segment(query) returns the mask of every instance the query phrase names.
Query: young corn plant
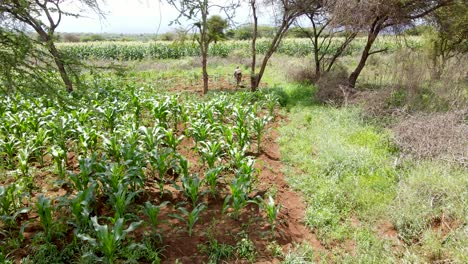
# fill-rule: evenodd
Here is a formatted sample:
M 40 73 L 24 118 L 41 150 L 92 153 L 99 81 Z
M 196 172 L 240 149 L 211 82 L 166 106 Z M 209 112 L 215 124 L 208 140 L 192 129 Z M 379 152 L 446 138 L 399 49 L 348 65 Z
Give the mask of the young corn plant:
M 128 207 L 130 206 L 133 200 L 138 193 L 139 192 L 135 192 L 129 191 L 127 187 L 121 184 L 120 186 L 119 184 L 118 191 L 115 193 L 108 193 L 110 203 L 114 209 L 115 213 L 114 219 L 124 218 L 124 220 L 127 216 L 126 212 Z
M 103 139 L 104 150 L 110 157 L 113 161 L 119 161 L 121 157 L 121 153 L 122 143 L 117 135 L 115 133 L 107 137 L 105 135 L 101 135 L 102 141 Z
M 138 189 L 143 188 L 145 180 L 145 175 L 143 170 L 141 166 L 131 166 L 126 170 L 125 177 L 125 182 L 128 183 L 133 191 L 137 191 Z
M 180 207 L 177 209 L 182 213 L 180 214 L 171 214 L 170 216 L 179 220 L 186 223 L 187 227 L 187 231 L 190 237 L 191 237 L 193 232 L 193 228 L 195 225 L 200 219 L 200 213 L 204 210 L 206 209 L 206 205 L 202 203 L 200 204 L 199 204 L 195 207 L 189 212 L 186 208 Z
M 179 103 L 179 99 L 178 95 L 175 95 L 168 98 L 169 108 L 170 106 L 170 111 L 173 123 L 173 127 L 174 131 L 177 131 L 177 126 L 179 121 L 179 117 L 183 111 L 183 106 Z
M 192 205 L 194 208 L 200 198 L 203 194 L 201 191 L 202 183 L 202 181 L 196 173 L 189 176 L 185 176 L 181 178 L 182 184 L 182 190 L 185 196 L 192 202 Z
M 145 162 L 145 155 L 144 151 L 139 148 L 138 143 L 139 142 L 129 142 L 123 146 L 121 150 L 121 155 L 123 159 L 124 163 L 127 168 L 134 166 L 138 167 L 142 167 Z
M 239 126 L 235 126 L 233 129 L 236 135 L 238 141 L 237 141 L 239 148 L 243 151 L 245 151 L 250 143 L 249 131 L 247 127 L 242 125 L 243 126 L 237 125 Z
M 104 121 L 104 127 L 111 133 L 113 133 L 116 127 L 116 123 L 115 122 L 119 113 L 118 109 L 120 109 L 114 105 L 118 102 L 114 101 L 111 106 L 106 106 L 105 108 L 101 107 L 97 108 L 98 113 L 101 115 Z
M 221 172 L 223 171 L 224 167 L 217 167 L 207 170 L 205 173 L 205 181 L 209 188 L 209 190 L 212 196 L 215 197 L 218 195 L 218 191 L 217 187 L 218 179 L 220 175 Z
M 240 210 L 246 206 L 248 202 L 248 195 L 246 185 L 244 181 L 241 179 L 237 178 L 233 180 L 229 186 L 231 192 L 225 199 L 223 207 L 223 213 L 225 213 L 228 208 L 232 208 L 233 210 L 233 214 L 232 214 L 234 219 L 238 221 L 239 217 Z
M 58 148 L 55 146 L 54 146 L 50 148 L 50 152 L 53 158 L 54 162 L 56 166 L 56 170 L 59 177 L 62 179 L 65 177 L 66 167 L 66 159 L 67 157 L 65 152 L 62 148 Z
M 50 140 L 51 139 L 49 135 L 50 131 L 41 127 L 38 130 L 34 137 L 33 142 L 35 149 L 33 155 L 39 162 L 39 163 L 42 168 L 44 165 L 44 159 L 43 150 L 47 144 Z
M 167 130 L 165 134 L 165 142 L 167 145 L 167 146 L 171 148 L 174 153 L 178 152 L 177 151 L 177 147 L 185 136 L 182 135 L 178 137 L 177 136 L 172 130 Z
M 276 204 L 274 198 L 270 195 L 269 195 L 267 200 L 261 199 L 259 196 L 256 202 L 259 206 L 266 214 L 268 221 L 270 225 L 272 237 L 274 235 L 274 231 L 276 226 L 277 219 L 281 209 L 281 204 Z
M 200 146 L 198 150 L 202 157 L 202 160 L 207 163 L 209 169 L 214 168 L 216 161 L 220 160 L 220 159 L 222 152 L 222 144 L 219 142 L 214 142 L 210 141 L 206 142 L 207 141 L 202 141 L 201 143 L 200 141 Z
M 19 145 L 19 141 L 14 137 L 10 137 L 7 141 L 3 140 L 2 141 L 2 152 L 6 157 L 6 162 L 7 168 L 12 169 L 14 168 L 15 162 L 15 158 Z
M 16 218 L 21 214 L 29 212 L 29 208 L 22 208 L 21 200 L 25 195 L 22 191 L 19 185 L 14 184 L 7 186 L 0 186 L 0 219 L 6 226 L 8 230 L 16 225 Z
M 165 136 L 164 129 L 160 127 L 156 126 L 152 128 L 150 128 L 142 126 L 139 129 L 143 136 L 143 142 L 145 149 L 149 152 L 157 148 L 161 141 L 164 137 Z
M 91 110 L 83 108 L 80 109 L 71 111 L 72 117 L 76 120 L 77 120 L 79 125 L 81 126 L 85 126 L 91 122 L 92 122 L 96 119 L 92 116 L 93 112 Z
M 68 152 L 68 148 L 67 144 L 69 136 L 71 133 L 72 121 L 66 116 L 61 116 L 59 117 L 54 119 L 47 123 L 47 127 L 51 128 L 51 138 L 53 138 L 55 143 L 62 151 L 66 153 Z
M 182 156 L 179 155 L 178 160 L 179 160 L 179 164 L 178 168 L 179 174 L 183 177 L 189 177 L 189 164 L 187 159 Z
M 245 156 L 244 152 L 235 146 L 233 145 L 231 145 L 229 149 L 229 154 L 231 162 L 231 167 L 236 168 L 240 168 L 244 162 L 245 158 Z
M 99 178 L 106 193 L 114 193 L 118 192 L 119 186 L 125 184 L 125 176 L 126 170 L 125 165 L 118 163 L 112 163 L 107 165 L 105 171 L 101 173 L 98 174 Z
M 266 94 L 265 97 L 266 103 L 265 103 L 269 112 L 269 114 L 273 119 L 274 120 L 275 118 L 274 111 L 276 107 L 277 106 L 279 105 L 279 101 L 278 96 L 271 94 Z
M 40 222 L 44 230 L 45 238 L 47 242 L 51 242 L 52 241 L 53 231 L 53 225 L 52 212 L 53 208 L 51 204 L 51 200 L 45 197 L 41 194 L 40 196 L 39 194 L 38 200 L 36 204 L 37 210 L 40 220 Z
M 163 100 L 159 101 L 155 101 L 153 102 L 152 111 L 154 116 L 159 122 L 159 123 L 163 128 L 168 129 L 168 116 L 170 115 L 170 111 L 169 102 L 166 100 Z
M 253 128 L 256 133 L 257 141 L 257 153 L 260 153 L 261 149 L 261 141 L 264 131 L 266 125 L 270 122 L 271 118 L 265 116 L 261 118 L 257 117 L 254 117 L 253 120 Z
M 17 158 L 18 162 L 18 166 L 21 174 L 24 177 L 28 177 L 29 169 L 30 168 L 29 164 L 29 160 L 35 149 L 32 143 L 28 142 L 26 144 L 25 142 L 23 147 L 19 148 Z
M 153 234 L 157 234 L 157 227 L 161 222 L 159 218 L 159 215 L 162 208 L 166 206 L 166 205 L 170 202 L 166 201 L 157 206 L 153 204 L 149 201 L 147 201 L 142 208 L 143 213 L 148 217 L 151 228 Z
M 77 128 L 78 138 L 80 143 L 81 151 L 85 157 L 88 155 L 88 149 L 93 154 L 96 149 L 98 140 L 98 135 L 95 129 L 91 127 L 86 126 L 84 127 L 79 127 Z
M 245 127 L 248 120 L 249 114 L 251 112 L 251 108 L 247 107 L 246 107 L 242 104 L 238 104 L 235 108 L 234 106 L 233 113 L 234 117 L 237 127 Z
M 222 126 L 222 129 L 223 137 L 225 141 L 227 146 L 233 146 L 234 144 L 234 134 L 232 128 L 233 127 L 227 126 Z
M 236 177 L 241 180 L 244 184 L 246 189 L 246 192 L 249 193 L 252 191 L 252 186 L 254 182 L 255 178 L 254 177 L 256 170 L 254 167 L 255 163 L 255 160 L 251 158 L 244 158 L 239 165 L 239 166 L 235 171 Z
M 133 113 L 135 125 L 138 126 L 140 122 L 141 116 L 140 117 L 142 107 L 142 103 L 140 100 L 140 94 L 135 92 L 133 89 L 130 94 L 130 105 L 134 108 Z
M 73 225 L 75 228 L 76 233 L 84 232 L 90 227 L 90 223 L 89 218 L 92 210 L 91 205 L 95 200 L 95 191 L 97 184 L 93 182 L 88 188 L 82 191 L 79 191 L 73 199 L 68 200 L 68 206 L 75 220 L 71 220 L 69 223 Z
M 92 174 L 96 172 L 94 170 L 96 161 L 95 158 L 82 158 L 78 160 L 79 164 L 80 172 L 78 173 L 71 173 L 70 172 L 69 177 L 73 184 L 74 188 L 75 189 L 79 191 L 83 191 L 87 189 L 89 184 L 93 179 L 92 178 Z
M 212 135 L 216 128 L 216 127 L 210 124 L 205 123 L 198 120 L 191 124 L 190 131 L 191 136 L 194 138 L 195 142 L 195 149 L 199 148 L 198 147 L 198 143 L 204 141 L 205 141 Z
M 172 151 L 168 149 L 162 149 L 158 150 L 153 150 L 153 151 L 149 153 L 149 160 L 150 164 L 153 169 L 153 171 L 157 171 L 158 173 L 158 177 L 156 177 L 160 190 L 160 192 L 161 198 L 164 194 L 164 186 L 166 182 L 165 177 L 168 171 L 171 166 L 172 160 Z
M 124 224 L 125 222 L 123 218 L 115 219 L 113 228 L 107 225 L 100 225 L 96 216 L 90 218 L 94 228 L 94 238 L 86 234 L 78 234 L 78 237 L 84 241 L 88 242 L 104 255 L 103 260 L 106 263 L 114 263 L 117 256 L 118 250 L 122 247 L 122 243 L 125 239 L 126 235 L 132 232 L 140 225 L 141 225 L 142 221 L 136 222 L 131 223 L 127 229 L 124 229 Z

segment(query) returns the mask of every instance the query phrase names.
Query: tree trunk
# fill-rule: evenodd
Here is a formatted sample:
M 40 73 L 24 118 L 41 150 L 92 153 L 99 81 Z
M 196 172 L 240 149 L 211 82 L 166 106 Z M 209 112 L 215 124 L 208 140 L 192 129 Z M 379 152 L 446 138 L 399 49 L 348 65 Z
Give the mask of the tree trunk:
M 314 52 L 315 70 L 315 78 L 318 80 L 320 76 L 321 72 L 320 59 L 319 55 L 320 50 L 319 45 L 319 34 L 317 34 L 317 29 L 313 16 L 311 16 L 310 20 L 311 20 L 313 27 L 314 34 L 313 37 L 313 48 Z
M 251 70 L 250 83 L 251 81 L 251 92 L 255 92 L 258 87 L 257 76 L 255 72 L 256 70 L 256 44 L 258 29 L 258 19 L 256 11 L 256 2 L 255 0 L 251 0 L 252 13 L 253 17 L 253 34 L 251 52 L 252 57 Z
M 342 54 L 346 49 L 348 46 L 354 39 L 357 35 L 357 33 L 355 32 L 345 38 L 345 40 L 337 50 L 329 62 L 329 63 L 326 69 L 326 72 L 330 72 L 333 66 L 336 61 Z
M 207 94 L 208 90 L 208 81 L 209 81 L 207 69 L 207 50 L 205 47 L 202 51 L 202 66 L 203 84 L 203 93 L 204 95 Z
M 270 58 L 276 50 L 289 27 L 292 20 L 287 21 L 285 20 L 277 30 L 278 30 L 275 35 L 269 48 L 263 59 L 259 72 L 256 77 L 255 80 L 256 80 L 255 87 L 252 88 L 252 92 L 257 90 L 259 85 L 262 78 L 268 62 Z
M 202 22 L 200 30 L 200 43 L 202 59 L 202 64 L 203 86 L 203 95 L 207 94 L 208 90 L 208 85 L 209 79 L 207 69 L 207 61 L 209 45 L 208 32 L 208 25 L 207 21 L 208 17 L 208 0 L 204 0 L 201 12 L 202 16 Z
M 359 63 L 355 69 L 351 74 L 348 79 L 348 85 L 353 88 L 355 87 L 358 78 L 363 69 L 364 68 L 368 58 L 371 54 L 371 49 L 373 44 L 379 33 L 379 30 L 377 30 L 371 29 L 368 34 L 367 42 L 361 55 L 361 57 Z
M 66 86 L 68 92 L 72 92 L 73 90 L 73 84 L 65 69 L 64 63 L 61 56 L 59 52 L 56 48 L 54 43 L 52 42 L 47 43 L 47 44 L 49 52 L 51 53 L 54 59 L 54 61 L 57 67 L 61 77 L 63 81 Z

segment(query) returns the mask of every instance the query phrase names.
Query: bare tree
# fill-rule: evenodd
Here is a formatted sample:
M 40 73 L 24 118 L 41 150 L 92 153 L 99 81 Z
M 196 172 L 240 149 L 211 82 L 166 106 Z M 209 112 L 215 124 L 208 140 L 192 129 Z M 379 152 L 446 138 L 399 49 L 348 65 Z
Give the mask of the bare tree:
M 277 28 L 262 61 L 257 75 L 256 72 L 256 56 L 255 45 L 257 36 L 258 24 L 257 13 L 258 5 L 256 0 L 250 0 L 250 5 L 254 19 L 253 28 L 254 29 L 252 43 L 252 54 L 251 77 L 251 91 L 255 91 L 257 90 L 269 60 L 279 46 L 283 38 L 296 18 L 302 14 L 303 5 L 307 3 L 307 0 L 266 0 L 264 4 L 273 8 L 277 16 L 276 19 Z
M 202 59 L 203 90 L 203 94 L 208 93 L 208 82 L 209 78 L 207 68 L 207 62 L 209 46 L 210 43 L 213 39 L 209 37 L 209 28 L 208 19 L 210 10 L 214 9 L 218 9 L 218 11 L 224 13 L 229 21 L 234 15 L 236 9 L 239 5 L 239 1 L 232 0 L 226 4 L 222 5 L 214 3 L 208 0 L 166 0 L 169 4 L 176 8 L 179 13 L 178 18 L 173 22 L 179 23 L 182 18 L 193 22 L 193 27 L 195 27 L 199 34 L 196 38 L 200 48 Z
M 62 6 L 66 3 L 74 2 L 83 4 L 86 7 L 101 14 L 98 3 L 98 0 L 78 0 L 74 1 L 58 0 L 31 0 L 27 1 L 21 0 L 2 0 L 0 3 L 0 14 L 1 14 L 8 19 L 22 23 L 32 28 L 39 36 L 39 40 L 44 44 L 48 51 L 52 56 L 58 71 L 66 87 L 69 92 L 73 91 L 73 83 L 66 68 L 66 61 L 63 54 L 60 53 L 55 44 L 55 33 L 64 16 L 71 16 L 78 17 L 79 15 L 62 10 Z
M 383 31 L 387 29 L 412 23 L 416 20 L 424 17 L 440 8 L 451 4 L 454 0 L 414 0 L 410 1 L 392 0 L 336 0 L 333 7 L 332 14 L 334 19 L 336 19 L 338 26 L 351 26 L 360 28 L 367 31 L 367 40 L 363 50 L 358 64 L 354 70 L 350 75 L 348 79 L 348 86 L 355 87 L 357 80 L 365 65 L 369 56 L 386 50 L 387 49 L 376 50 L 372 50 L 373 45 L 379 34 Z

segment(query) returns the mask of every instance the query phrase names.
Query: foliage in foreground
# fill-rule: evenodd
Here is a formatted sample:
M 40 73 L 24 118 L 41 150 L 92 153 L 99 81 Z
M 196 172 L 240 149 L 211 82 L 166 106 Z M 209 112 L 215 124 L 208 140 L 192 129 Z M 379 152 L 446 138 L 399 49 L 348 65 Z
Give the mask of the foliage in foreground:
M 6 96 L 1 99 L 0 120 L 3 125 L 0 132 L 0 164 L 2 172 L 0 194 L 1 200 L 0 253 L 7 257 L 29 241 L 22 234 L 34 222 L 29 213 L 38 214 L 37 223 L 43 232 L 34 233 L 33 253 L 25 261 L 37 262 L 45 255 L 56 258 L 52 262 L 68 262 L 81 256 L 91 262 L 100 261 L 112 263 L 118 260 L 159 262 L 161 249 L 160 210 L 172 212 L 170 216 L 186 226 L 187 236 L 195 235 L 194 227 L 209 208 L 208 195 L 225 202 L 222 211 L 237 219 L 248 202 L 250 193 L 254 190 L 257 172 L 254 168 L 255 160 L 245 153 L 257 151 L 262 134 L 266 131 L 253 124 L 269 120 L 270 106 L 276 104 L 276 97 L 261 93 L 213 94 L 204 99 L 176 94 L 152 94 L 136 88 L 130 84 L 122 85 L 114 80 L 101 79 L 90 82 L 86 97 L 74 94 L 75 103 L 64 110 L 46 97 L 26 98 L 20 95 L 14 97 Z M 180 192 L 182 198 L 178 203 L 168 204 L 174 192 Z M 147 234 L 149 241 L 133 242 L 140 232 Z M 146 188 L 153 185 L 158 193 L 153 198 Z M 37 184 L 38 175 L 45 175 L 48 183 Z M 188 154 L 200 157 L 198 162 L 188 162 Z M 61 188 L 68 191 L 64 194 L 50 192 Z M 67 253 L 57 250 L 72 244 Z M 271 216 L 269 220 L 273 231 L 275 220 Z

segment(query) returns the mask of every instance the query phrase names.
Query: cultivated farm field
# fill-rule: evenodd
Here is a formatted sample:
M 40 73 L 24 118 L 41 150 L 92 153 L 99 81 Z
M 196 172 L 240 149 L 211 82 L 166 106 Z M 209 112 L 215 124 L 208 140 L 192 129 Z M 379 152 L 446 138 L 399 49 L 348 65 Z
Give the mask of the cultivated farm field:
M 0 262 L 11 263 L 374 263 L 464 263 L 467 259 L 468 174 L 464 161 L 467 149 L 435 157 L 416 156 L 399 144 L 405 129 L 393 129 L 410 117 L 396 114 L 377 116 L 358 100 L 347 105 L 326 104 L 318 101 L 318 85 L 294 79 L 310 62 L 311 46 L 304 40 L 286 39 L 270 63 L 259 91 L 248 91 L 248 42 L 230 41 L 213 44 L 210 50 L 210 92 L 202 97 L 198 46 L 194 43 L 136 42 L 63 43 L 58 45 L 62 51 L 105 69 L 98 74 L 82 70 L 83 89 L 53 97 L 18 92 L 1 97 L 0 108 Z M 376 49 L 388 49 L 386 53 L 376 55 L 364 76 L 362 86 L 369 86 L 377 95 L 394 78 L 387 66 L 395 61 L 404 61 L 402 54 L 419 52 L 422 40 L 414 37 L 403 39 L 387 36 L 376 42 Z M 466 113 L 459 111 L 453 118 L 454 133 L 461 138 L 457 146 L 467 144 L 463 137 L 467 131 Z M 381 101 L 388 111 L 413 98 L 410 93 L 403 99 L 398 88 Z M 359 38 L 343 56 L 344 68 L 349 67 L 364 44 Z M 439 90 L 421 89 L 422 106 L 431 105 Z M 232 73 L 239 64 L 244 73 L 240 88 L 236 88 Z M 257 49 L 261 57 L 267 42 L 260 40 Z M 372 78 L 376 71 L 382 79 Z

